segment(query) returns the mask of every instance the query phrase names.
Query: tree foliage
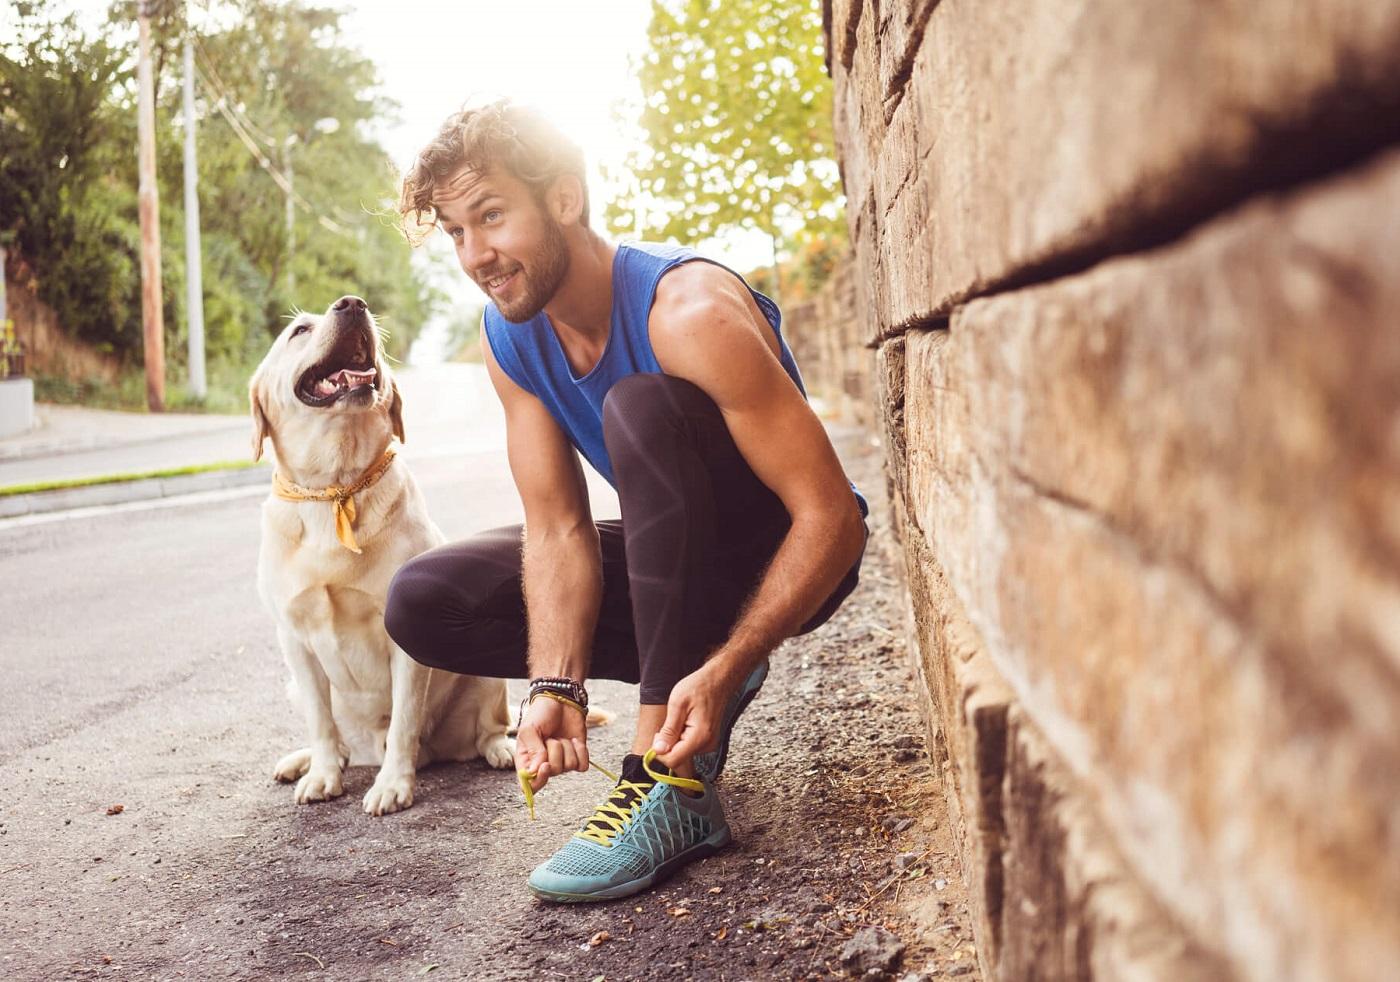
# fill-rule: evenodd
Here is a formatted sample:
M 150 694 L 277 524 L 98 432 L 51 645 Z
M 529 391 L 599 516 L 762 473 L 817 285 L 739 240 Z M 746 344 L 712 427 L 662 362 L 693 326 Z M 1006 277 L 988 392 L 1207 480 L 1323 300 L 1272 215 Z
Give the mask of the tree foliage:
M 758 229 L 772 236 L 776 245 L 842 235 L 839 173 L 834 161 L 830 84 L 823 67 L 820 4 L 796 0 L 653 0 L 647 50 L 638 69 L 645 100 L 637 120 L 649 144 L 631 156 L 626 167 L 635 180 L 607 209 L 609 225 L 616 232 L 693 241 L 732 228 Z M 626 175 L 608 175 L 616 182 L 628 186 Z
M 343 42 L 340 12 L 297 0 L 212 0 L 196 20 L 196 107 L 206 340 L 210 359 L 246 366 L 259 357 L 294 306 L 319 309 L 346 292 L 364 295 L 391 328 L 391 350 L 404 353 L 437 299 L 386 213 L 394 193 L 392 165 L 368 126 L 395 108 L 377 95 L 374 64 Z M 67 331 L 134 361 L 141 343 L 137 214 L 134 3 L 117 3 L 105 28 L 84 33 L 73 19 L 51 16 L 49 4 L 28 3 L 20 38 L 0 49 L 0 230 L 13 230 L 17 256 L 10 269 L 31 280 Z M 177 365 L 184 356 L 185 311 L 181 75 L 185 6 L 168 2 L 153 19 L 158 171 L 167 350 Z M 287 194 L 268 171 L 290 174 L 295 203 L 291 235 L 287 234 Z

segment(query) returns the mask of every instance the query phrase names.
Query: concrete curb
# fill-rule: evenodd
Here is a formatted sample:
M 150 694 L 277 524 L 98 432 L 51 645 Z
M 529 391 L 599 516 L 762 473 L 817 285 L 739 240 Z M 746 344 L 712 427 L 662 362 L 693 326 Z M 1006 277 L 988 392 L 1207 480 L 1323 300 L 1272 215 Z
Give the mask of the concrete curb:
M 230 470 L 218 470 L 165 478 L 154 478 L 81 486 L 0 497 L 0 519 L 96 506 L 116 504 L 247 486 L 270 481 L 271 466 L 261 466 Z
M 100 435 L 80 438 L 60 438 L 38 441 L 18 446 L 0 444 L 0 463 L 9 463 L 41 457 L 62 456 L 71 454 L 148 445 L 170 440 L 219 434 L 248 428 L 247 421 L 240 418 L 237 425 L 226 421 L 163 433 L 152 433 L 133 438 L 115 440 Z

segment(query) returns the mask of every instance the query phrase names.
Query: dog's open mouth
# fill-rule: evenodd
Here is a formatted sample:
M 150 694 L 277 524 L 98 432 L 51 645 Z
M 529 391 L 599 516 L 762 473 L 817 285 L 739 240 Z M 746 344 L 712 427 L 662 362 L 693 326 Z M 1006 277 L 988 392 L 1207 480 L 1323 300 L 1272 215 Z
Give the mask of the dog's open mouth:
M 303 403 L 315 407 L 327 406 L 349 396 L 363 393 L 371 395 L 378 389 L 378 372 L 367 357 L 357 363 L 346 364 L 331 360 L 314 366 L 303 374 L 296 388 L 296 394 Z

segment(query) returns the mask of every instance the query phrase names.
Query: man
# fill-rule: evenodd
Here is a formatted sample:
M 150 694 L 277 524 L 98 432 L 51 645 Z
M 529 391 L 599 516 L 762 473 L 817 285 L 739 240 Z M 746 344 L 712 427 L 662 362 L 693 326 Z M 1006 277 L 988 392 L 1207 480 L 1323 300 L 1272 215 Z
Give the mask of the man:
M 823 624 L 855 585 L 867 535 L 865 500 L 846 478 L 822 425 L 809 406 L 774 305 L 727 269 L 674 246 L 608 243 L 590 229 L 582 154 L 562 134 L 532 111 L 502 102 L 452 115 L 405 179 L 399 208 L 409 229 L 441 228 L 452 239 L 461 268 L 490 298 L 481 330 L 483 358 L 506 415 L 509 461 L 527 521 L 428 552 L 403 567 L 391 588 L 385 619 L 390 634 L 415 660 L 468 675 L 531 679 L 517 738 L 516 765 L 535 791 L 563 772 L 588 770 L 585 680 L 600 677 L 640 683 L 639 722 L 615 788 L 581 830 L 529 878 L 532 892 L 555 901 L 599 900 L 633 893 L 728 843 L 731 834 L 715 789 L 733 722 L 767 676 L 767 656 L 782 640 Z M 622 521 L 593 521 L 577 449 L 617 489 Z

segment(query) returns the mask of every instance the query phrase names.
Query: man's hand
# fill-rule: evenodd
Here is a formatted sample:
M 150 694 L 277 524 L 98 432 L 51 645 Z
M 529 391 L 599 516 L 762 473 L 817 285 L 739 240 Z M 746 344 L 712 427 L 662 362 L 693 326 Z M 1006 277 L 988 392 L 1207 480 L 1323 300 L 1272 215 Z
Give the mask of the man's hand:
M 589 767 L 586 721 L 585 715 L 572 706 L 542 696 L 535 699 L 527 709 L 517 734 L 515 760 L 517 771 L 535 775 L 530 783 L 532 791 L 540 791 L 552 776 L 568 771 L 586 771 Z
M 719 658 L 711 658 L 702 667 L 682 679 L 673 687 L 668 700 L 666 719 L 652 741 L 659 759 L 673 770 L 681 762 L 688 761 L 696 755 L 714 750 L 719 744 L 724 710 L 738 683 Z

